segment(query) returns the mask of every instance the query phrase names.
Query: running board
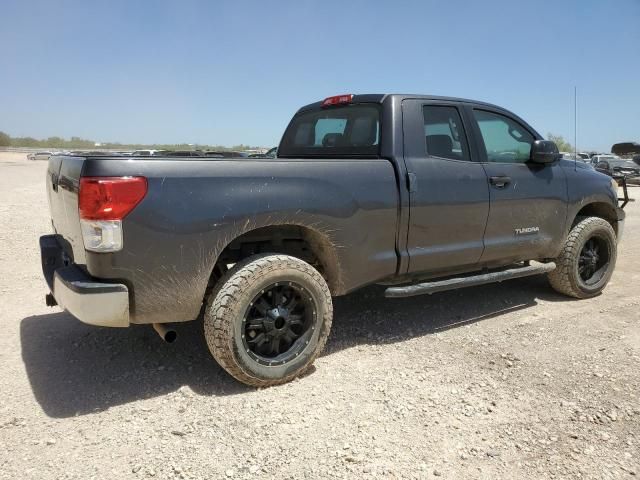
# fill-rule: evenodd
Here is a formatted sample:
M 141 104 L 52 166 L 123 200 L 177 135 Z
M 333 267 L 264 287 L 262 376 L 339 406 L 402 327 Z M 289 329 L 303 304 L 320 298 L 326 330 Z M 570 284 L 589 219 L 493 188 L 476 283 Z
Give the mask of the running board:
M 406 286 L 391 287 L 386 289 L 385 293 L 385 297 L 390 298 L 397 298 L 415 296 L 425 294 L 430 294 L 455 289 L 480 285 L 540 274 L 553 271 L 556 267 L 556 263 L 550 262 L 548 263 L 538 263 L 531 265 L 494 272 L 487 273 L 464 277 L 452 278 L 444 280 L 423 283 Z

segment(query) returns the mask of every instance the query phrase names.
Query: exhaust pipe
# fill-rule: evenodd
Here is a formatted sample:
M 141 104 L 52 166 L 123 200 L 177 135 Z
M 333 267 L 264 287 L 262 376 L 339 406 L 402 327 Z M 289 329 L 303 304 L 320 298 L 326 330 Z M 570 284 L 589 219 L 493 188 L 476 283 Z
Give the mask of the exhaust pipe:
M 45 299 L 46 306 L 51 307 L 59 305 L 57 303 L 57 302 L 54 297 L 51 293 L 47 293 L 49 294 L 46 294 Z
M 164 324 L 157 323 L 153 323 L 152 326 L 153 328 L 163 340 L 167 343 L 173 343 L 177 338 L 177 334 L 175 330 L 165 327 Z

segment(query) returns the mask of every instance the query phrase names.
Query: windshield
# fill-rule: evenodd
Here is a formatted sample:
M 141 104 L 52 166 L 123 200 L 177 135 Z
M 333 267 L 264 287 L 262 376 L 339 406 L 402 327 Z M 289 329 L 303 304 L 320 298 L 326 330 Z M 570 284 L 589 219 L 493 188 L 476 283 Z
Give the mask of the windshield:
M 354 104 L 336 107 L 331 107 L 301 113 L 295 116 L 285 133 L 278 151 L 278 157 L 331 156 L 375 156 L 379 155 L 380 121 L 380 106 L 376 104 Z

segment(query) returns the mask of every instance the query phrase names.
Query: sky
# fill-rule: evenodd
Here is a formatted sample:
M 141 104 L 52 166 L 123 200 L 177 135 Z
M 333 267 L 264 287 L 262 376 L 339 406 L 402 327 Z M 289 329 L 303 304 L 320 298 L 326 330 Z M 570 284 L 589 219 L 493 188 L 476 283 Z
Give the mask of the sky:
M 256 1 L 158 0 L 64 1 L 0 0 L 0 130 L 15 136 L 77 136 L 98 141 L 118 141 L 126 143 L 176 143 L 276 145 L 291 116 L 300 106 L 342 93 L 409 93 L 454 96 L 492 102 L 517 113 L 543 135 L 553 132 L 574 143 L 573 86 L 578 92 L 578 150 L 609 151 L 613 142 L 640 141 L 640 0 L 441 1 L 307 0 Z

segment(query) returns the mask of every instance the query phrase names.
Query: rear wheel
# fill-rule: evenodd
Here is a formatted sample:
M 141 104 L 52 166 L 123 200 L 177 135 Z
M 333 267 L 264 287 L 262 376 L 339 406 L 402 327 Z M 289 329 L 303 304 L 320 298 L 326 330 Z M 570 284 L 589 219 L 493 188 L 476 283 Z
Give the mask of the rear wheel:
M 561 254 L 555 261 L 557 265 L 557 269 L 549 273 L 549 278 L 551 286 L 560 293 L 577 298 L 588 298 L 599 294 L 607 284 L 611 277 L 615 266 L 617 255 L 617 245 L 615 232 L 610 224 L 605 220 L 598 217 L 587 217 L 581 219 L 572 229 L 567 238 Z
M 221 366 L 237 380 L 252 386 L 270 386 L 287 382 L 304 372 L 313 362 L 323 348 L 329 333 L 332 321 L 332 305 L 330 293 L 325 281 L 316 269 L 302 260 L 286 255 L 262 255 L 249 258 L 237 264 L 220 280 L 221 286 L 211 293 L 204 319 L 205 337 L 211 353 Z

